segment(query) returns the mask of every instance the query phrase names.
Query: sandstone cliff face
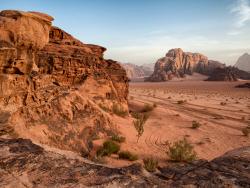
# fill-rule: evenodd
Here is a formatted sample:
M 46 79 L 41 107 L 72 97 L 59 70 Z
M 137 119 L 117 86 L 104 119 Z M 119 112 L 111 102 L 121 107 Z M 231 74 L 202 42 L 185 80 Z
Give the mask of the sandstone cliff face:
M 0 16 L 0 115 L 0 134 L 11 133 L 20 137 L 29 138 L 37 142 L 43 143 L 65 149 L 73 150 L 82 153 L 87 152 L 92 148 L 91 140 L 98 134 L 104 135 L 116 131 L 109 117 L 111 113 L 103 111 L 100 106 L 104 106 L 108 109 L 112 109 L 112 105 L 118 105 L 126 111 L 127 109 L 128 81 L 125 70 L 115 61 L 103 59 L 103 54 L 106 49 L 100 46 L 84 44 L 59 28 L 51 26 L 51 22 L 53 18 L 42 13 L 32 12 L 10 11 L 1 11 Z
M 0 187 L 34 188 L 39 187 L 83 187 L 87 186 L 96 187 L 243 187 L 250 187 L 249 169 L 250 159 L 250 147 L 240 148 L 229 152 L 224 155 L 209 162 L 204 160 L 196 161 L 189 164 L 178 164 L 173 163 L 163 167 L 159 167 L 157 172 L 150 174 L 144 170 L 140 164 L 134 164 L 130 166 L 122 168 L 112 168 L 91 163 L 85 160 L 81 157 L 60 151 L 58 152 L 51 150 L 45 149 L 40 146 L 33 144 L 30 140 L 18 139 L 0 139 Z
M 154 72 L 147 80 L 148 81 L 165 81 L 170 80 L 175 77 L 184 77 L 186 74 L 191 75 L 195 72 L 202 74 L 209 75 L 215 68 L 220 67 L 224 67 L 224 65 L 216 61 L 214 61 L 208 60 L 208 58 L 202 54 L 196 53 L 183 52 L 182 49 L 178 48 L 179 49 L 175 49 L 169 50 L 169 51 L 166 55 L 166 56 L 158 60 L 155 65 Z
M 250 54 L 246 53 L 241 56 L 239 58 L 234 66 L 240 69 L 241 70 L 245 71 L 250 72 Z

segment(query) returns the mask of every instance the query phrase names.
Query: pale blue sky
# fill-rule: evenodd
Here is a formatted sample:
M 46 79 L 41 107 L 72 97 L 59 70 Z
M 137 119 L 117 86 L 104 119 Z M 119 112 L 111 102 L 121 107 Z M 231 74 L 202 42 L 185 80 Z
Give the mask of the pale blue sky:
M 137 64 L 149 63 L 153 63 L 170 49 L 179 47 L 186 51 L 199 52 L 207 55 L 210 59 L 219 60 L 224 63 L 230 64 L 234 64 L 238 57 L 245 52 L 250 52 L 250 0 L 70 0 L 0 0 L 0 9 L 13 9 L 39 11 L 47 13 L 53 16 L 55 20 L 53 24 L 60 27 L 85 43 L 91 43 L 101 45 L 108 49 L 104 57 L 124 62 L 129 62 Z

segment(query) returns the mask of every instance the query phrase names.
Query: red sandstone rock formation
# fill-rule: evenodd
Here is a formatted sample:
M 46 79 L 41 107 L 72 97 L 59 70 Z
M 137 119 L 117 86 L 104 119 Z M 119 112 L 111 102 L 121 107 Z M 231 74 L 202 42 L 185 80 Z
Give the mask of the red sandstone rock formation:
M 85 44 L 76 39 L 69 34 L 59 28 L 51 26 L 52 17 L 42 13 L 32 12 L 27 12 L 7 10 L 0 13 L 0 113 L 1 133 L 7 132 L 20 137 L 32 139 L 33 141 L 43 143 L 65 149 L 72 150 L 82 153 L 87 152 L 92 148 L 91 140 L 98 134 L 105 135 L 115 130 L 113 125 L 109 118 L 113 104 L 118 105 L 127 112 L 128 79 L 125 70 L 115 61 L 103 59 L 103 54 L 106 49 L 100 46 Z M 103 111 L 99 106 L 105 106 L 110 112 Z
M 174 77 L 184 77 L 186 74 L 191 75 L 195 72 L 202 74 L 209 75 L 215 68 L 220 67 L 224 67 L 224 65 L 216 61 L 212 61 L 210 60 L 205 56 L 201 54 L 197 53 L 183 52 L 182 49 L 178 48 L 179 49 L 175 49 L 169 50 L 169 51 L 166 55 L 166 56 L 158 60 L 155 65 L 154 72 L 147 80 L 148 81 L 165 81 L 170 80 Z

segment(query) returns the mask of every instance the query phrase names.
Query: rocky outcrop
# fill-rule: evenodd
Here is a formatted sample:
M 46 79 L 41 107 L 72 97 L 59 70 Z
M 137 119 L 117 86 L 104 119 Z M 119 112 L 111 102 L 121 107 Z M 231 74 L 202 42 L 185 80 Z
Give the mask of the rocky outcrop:
M 238 88 L 246 88 L 250 89 L 250 83 L 244 83 L 246 84 L 241 84 L 234 87 Z
M 243 187 L 250 187 L 250 147 L 240 148 L 227 153 L 221 157 L 215 159 L 210 162 L 202 160 L 187 164 L 171 163 L 164 167 L 159 167 L 158 171 L 153 174 L 147 173 L 140 164 L 134 164 L 130 166 L 121 168 L 112 168 L 91 163 L 76 155 L 66 153 L 61 151 L 57 151 L 45 149 L 40 146 L 33 144 L 30 140 L 20 139 L 0 139 L 0 187 L 18 187 L 22 188 L 37 187 L 84 187 L 88 186 L 95 187 Z
M 155 65 L 154 72 L 146 81 L 165 81 L 170 80 L 175 77 L 179 78 L 181 77 L 185 77 L 185 75 L 191 75 L 195 72 L 202 74 L 207 75 L 211 74 L 215 68 L 222 67 L 224 67 L 224 65 L 216 61 L 208 60 L 209 59 L 205 56 L 201 54 L 197 53 L 183 52 L 182 49 L 178 48 L 179 49 L 175 49 L 169 50 L 169 51 L 166 55 L 166 56 L 158 60 Z
M 134 79 L 138 78 L 142 78 L 150 76 L 153 72 L 153 68 L 152 70 L 151 67 L 142 65 L 140 66 L 134 64 L 128 63 L 123 63 L 125 64 L 121 64 L 124 68 L 126 71 L 128 78 L 133 80 Z
M 226 68 L 217 68 L 211 75 L 207 80 L 208 81 L 238 81 L 238 78 L 236 73 L 232 67 L 228 67 Z
M 208 81 L 238 81 L 239 79 L 248 80 L 250 79 L 250 73 L 237 69 L 239 68 L 229 66 L 229 67 L 222 68 L 218 68 L 214 70 L 212 74 L 211 74 L 207 80 Z
M 234 66 L 240 69 L 241 70 L 245 71 L 250 72 L 250 54 L 246 53 L 241 56 L 239 58 Z
M 116 131 L 109 117 L 111 113 L 106 109 L 111 109 L 114 104 L 119 106 L 127 111 L 128 80 L 125 70 L 115 61 L 103 59 L 103 54 L 106 49 L 100 46 L 85 44 L 76 39 L 69 34 L 59 28 L 52 26 L 51 22 L 53 18 L 43 13 L 15 11 L 9 10 L 0 12 L 0 127 L 0 135 L 7 134 L 13 136 L 32 139 L 34 141 L 64 149 L 72 150 L 81 153 L 88 152 L 92 146 L 92 139 L 98 135 L 104 136 Z M 105 106 L 106 111 L 102 110 L 101 106 Z

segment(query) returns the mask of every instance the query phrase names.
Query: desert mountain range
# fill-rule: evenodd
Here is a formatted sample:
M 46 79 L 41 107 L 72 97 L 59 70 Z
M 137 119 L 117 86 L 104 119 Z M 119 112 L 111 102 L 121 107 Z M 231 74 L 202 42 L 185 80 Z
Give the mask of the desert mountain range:
M 142 78 L 150 76 L 153 72 L 154 68 L 154 64 L 134 65 L 136 64 L 126 63 L 121 63 L 121 64 L 126 71 L 128 78 L 131 79 Z
M 54 18 L 46 14 L 38 12 L 28 12 L 12 10 L 0 11 L 0 152 L 0 187 L 88 187 L 195 187 L 249 187 L 250 183 L 249 179 L 250 147 L 244 147 L 232 150 L 210 161 L 203 159 L 180 163 L 165 163 L 154 172 L 146 171 L 141 163 L 131 162 L 125 167 L 115 167 L 101 164 L 96 156 L 100 148 L 99 142 L 112 138 L 118 142 L 120 138 L 114 137 L 122 133 L 119 126 L 125 126 L 137 120 L 132 118 L 128 103 L 129 97 L 129 77 L 144 77 L 150 75 L 150 68 L 143 66 L 139 67 L 128 64 L 123 65 L 125 69 L 116 61 L 103 59 L 106 48 L 96 45 L 83 43 L 61 29 L 52 25 Z M 191 75 L 195 72 L 211 76 L 216 69 L 226 70 L 224 65 L 216 61 L 212 61 L 202 54 L 184 52 L 180 49 L 172 49 L 164 57 L 158 60 L 153 73 L 149 78 L 150 81 L 166 81 L 174 77 L 181 77 L 185 75 Z M 117 151 L 107 156 L 111 160 L 118 160 Z M 144 118 L 148 115 L 143 112 L 139 112 L 133 116 L 142 114 Z M 120 125 L 116 125 L 116 119 L 120 120 Z M 145 102 L 147 108 L 154 109 Z M 229 119 L 244 122 L 235 118 Z M 136 148 L 134 143 L 130 148 Z M 174 118 L 181 116 L 175 114 Z M 158 107 L 155 103 L 154 108 Z

